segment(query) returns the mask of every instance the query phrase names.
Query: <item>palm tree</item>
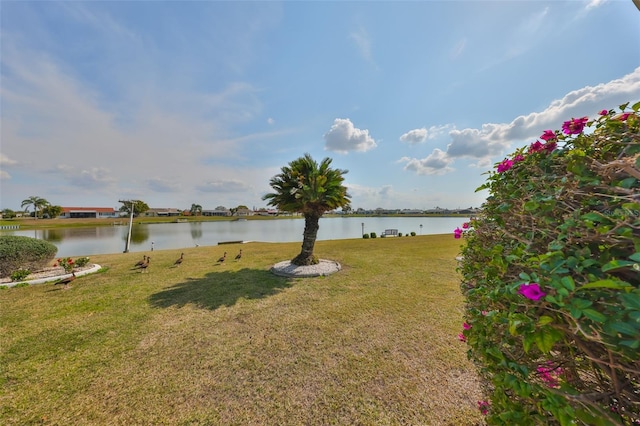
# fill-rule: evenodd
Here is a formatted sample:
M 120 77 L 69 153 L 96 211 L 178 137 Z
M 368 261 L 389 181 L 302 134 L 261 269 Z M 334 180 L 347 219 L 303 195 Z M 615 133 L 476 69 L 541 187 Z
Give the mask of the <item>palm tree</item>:
M 268 201 L 268 205 L 275 207 L 282 211 L 302 213 L 305 219 L 305 225 L 301 252 L 291 262 L 297 265 L 310 265 L 319 263 L 313 252 L 319 226 L 319 220 L 324 213 L 350 204 L 350 197 L 346 187 L 342 185 L 344 176 L 349 170 L 332 169 L 330 166 L 333 159 L 325 158 L 319 165 L 308 153 L 281 169 L 281 173 L 273 177 L 270 181 L 270 185 L 276 192 L 266 194 L 261 198 Z
M 38 210 L 50 204 L 46 199 L 36 196 L 32 196 L 22 201 L 21 207 L 26 207 L 24 212 L 28 212 L 29 206 L 33 205 L 35 219 L 39 218 L 38 217 Z

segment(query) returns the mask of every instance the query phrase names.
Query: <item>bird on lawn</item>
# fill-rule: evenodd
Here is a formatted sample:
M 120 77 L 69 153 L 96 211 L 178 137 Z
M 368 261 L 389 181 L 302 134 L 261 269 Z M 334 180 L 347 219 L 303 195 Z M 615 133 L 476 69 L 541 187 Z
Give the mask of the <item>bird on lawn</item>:
M 145 263 L 144 263 L 138 268 L 141 269 L 141 273 L 148 272 L 149 263 L 150 261 L 150 257 L 147 257 Z
M 54 285 L 61 285 L 65 286 L 62 288 L 66 289 L 69 288 L 69 284 L 76 279 L 75 271 L 72 271 L 72 275 L 66 278 L 59 280 L 54 283 Z
M 240 249 L 239 253 L 235 256 L 235 260 L 238 261 L 241 259 L 242 255 L 242 249 Z
M 181 253 L 180 259 L 179 257 L 174 263 L 174 267 L 175 265 L 176 267 L 181 265 L 183 261 L 183 259 L 184 253 Z
M 222 257 L 220 257 L 217 261 L 218 264 L 223 263 L 226 259 L 227 252 L 225 251 Z
M 134 265 L 133 269 L 136 269 L 141 267 L 146 261 L 146 255 L 143 255 L 143 259 L 139 261 Z

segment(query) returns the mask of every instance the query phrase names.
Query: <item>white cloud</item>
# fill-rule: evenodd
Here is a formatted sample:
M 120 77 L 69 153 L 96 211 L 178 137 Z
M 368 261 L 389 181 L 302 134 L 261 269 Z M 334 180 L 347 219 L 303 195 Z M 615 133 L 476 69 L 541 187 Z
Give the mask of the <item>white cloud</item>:
M 425 158 L 421 159 L 407 157 L 403 157 L 398 161 L 406 163 L 403 170 L 412 171 L 419 175 L 439 175 L 447 173 L 453 170 L 450 166 L 453 160 L 445 152 L 437 148 L 432 151 L 432 153 Z
M 377 145 L 374 139 L 369 135 L 369 131 L 355 128 L 350 119 L 344 119 L 336 118 L 329 131 L 324 135 L 325 143 L 325 149 L 331 151 L 342 153 L 347 153 L 351 151 L 365 152 L 376 147 Z
M 357 30 L 350 33 L 349 36 L 355 43 L 360 53 L 364 59 L 370 62 L 373 62 L 372 50 L 370 37 L 365 28 L 360 25 Z
M 415 144 L 423 142 L 427 139 L 427 128 L 422 128 L 418 129 L 414 129 L 404 134 L 399 139 L 404 142 L 408 142 L 410 144 Z
M 266 170 L 254 167 L 210 166 L 243 157 L 246 146 L 254 139 L 272 138 L 289 131 L 285 129 L 259 135 L 246 133 L 239 137 L 230 131 L 231 126 L 254 119 L 262 109 L 255 90 L 251 85 L 237 81 L 221 86 L 218 91 L 205 93 L 184 91 L 180 93 L 159 90 L 133 100 L 127 95 L 103 104 L 102 96 L 70 72 L 67 65 L 48 56 L 4 43 L 2 59 L 3 73 L 2 97 L 3 101 L 2 154 L 0 158 L 3 181 L 12 177 L 5 169 L 10 166 L 42 181 L 41 192 L 62 195 L 66 185 L 71 185 L 87 199 L 89 193 L 94 199 L 116 199 L 122 196 L 140 198 L 150 203 L 161 204 L 169 191 L 177 202 L 194 196 L 185 189 L 194 188 L 194 183 L 224 181 L 229 176 L 241 174 L 250 184 L 231 183 L 236 193 L 227 195 L 245 203 L 260 199 L 253 189 L 259 182 L 268 182 L 269 176 Z M 225 191 L 230 185 L 223 185 L 216 190 Z M 204 185 L 205 192 L 217 187 Z M 207 200 L 201 199 L 199 203 L 205 205 Z
M 393 192 L 393 186 L 391 185 L 384 185 L 379 189 L 378 194 L 383 198 L 384 198 L 392 196 Z
M 467 40 L 468 39 L 464 38 L 460 40 L 453 47 L 449 55 L 451 59 L 455 59 L 461 56 L 465 49 L 467 42 Z
M 10 158 L 4 154 L 2 153 L 0 153 L 0 166 L 7 167 L 12 166 L 18 164 L 18 162 Z
M 153 191 L 160 192 L 173 193 L 181 191 L 183 187 L 180 183 L 175 181 L 163 178 L 153 178 L 147 180 L 147 187 Z
M 586 6 L 586 10 L 591 10 L 599 7 L 606 3 L 609 0 L 589 0 Z
M 202 192 L 217 193 L 230 193 L 244 191 L 246 191 L 251 188 L 245 183 L 241 181 L 237 180 L 221 180 L 208 182 L 207 183 L 196 186 L 197 189 Z
M 447 131 L 453 127 L 449 125 L 442 125 L 440 126 L 432 126 L 428 129 L 424 128 L 414 129 L 402 135 L 399 139 L 403 142 L 406 142 L 410 144 L 415 144 L 423 142 L 430 139 L 434 139 L 439 136 L 444 135 Z
M 86 168 L 68 165 L 64 164 L 60 164 L 48 172 L 51 174 L 60 176 L 67 182 L 69 186 L 76 188 L 89 189 L 89 190 L 94 189 L 102 190 L 114 184 L 116 181 L 111 170 L 103 167 L 96 167 Z
M 419 174 L 430 174 L 437 170 L 439 174 L 451 170 L 448 166 L 457 158 L 469 158 L 478 160 L 478 165 L 491 164 L 491 159 L 503 155 L 515 145 L 529 144 L 534 141 L 547 129 L 559 129 L 564 121 L 575 117 L 588 116 L 593 117 L 602 109 L 614 109 L 623 103 L 640 99 L 640 67 L 621 78 L 594 86 L 589 86 L 570 92 L 560 99 L 552 101 L 547 108 L 540 112 L 535 112 L 514 118 L 510 123 L 485 123 L 480 128 L 454 129 L 449 131 L 450 142 L 447 147 L 446 155 L 437 148 L 427 158 L 420 160 L 403 158 L 407 163 L 404 170 L 412 170 Z

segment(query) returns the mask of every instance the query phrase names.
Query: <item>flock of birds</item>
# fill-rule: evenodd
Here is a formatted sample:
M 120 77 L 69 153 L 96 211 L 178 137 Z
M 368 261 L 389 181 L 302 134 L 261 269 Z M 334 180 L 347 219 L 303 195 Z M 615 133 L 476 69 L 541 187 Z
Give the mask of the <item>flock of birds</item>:
M 150 260 L 150 256 L 143 255 L 143 259 L 137 262 L 132 269 L 140 269 L 143 273 L 148 271 Z M 174 262 L 173 267 L 179 267 L 183 263 L 184 259 L 184 253 L 181 253 L 180 257 Z M 227 254 L 226 250 L 223 255 L 217 260 L 216 265 L 220 265 L 226 262 Z M 242 249 L 240 249 L 238 254 L 235 257 L 235 261 L 241 260 L 242 256 Z
M 139 261 L 133 266 L 132 270 L 141 270 L 141 274 L 147 272 L 150 264 L 150 256 L 143 255 L 143 259 Z M 54 284 L 54 286 L 58 285 L 62 285 L 64 289 L 69 288 L 69 284 L 77 278 L 73 270 L 71 276 L 65 278 L 57 281 Z M 179 267 L 183 263 L 184 259 L 184 253 L 181 253 L 180 257 L 174 262 L 173 267 Z M 216 265 L 220 265 L 226 262 L 227 253 L 225 250 L 224 255 L 217 259 Z M 241 248 L 238 253 L 235 257 L 235 261 L 241 260 L 243 252 Z
M 140 260 L 134 265 L 132 269 L 140 269 L 140 272 L 147 272 L 149 268 L 149 264 L 151 257 L 146 255 L 142 255 L 142 260 Z M 184 260 L 184 253 L 180 253 L 180 257 L 173 263 L 173 268 L 180 266 Z M 227 258 L 227 252 L 225 251 L 223 255 L 217 260 L 216 265 L 221 265 L 226 262 Z M 236 255 L 235 260 L 236 262 L 242 259 L 242 249 L 240 249 L 240 252 Z

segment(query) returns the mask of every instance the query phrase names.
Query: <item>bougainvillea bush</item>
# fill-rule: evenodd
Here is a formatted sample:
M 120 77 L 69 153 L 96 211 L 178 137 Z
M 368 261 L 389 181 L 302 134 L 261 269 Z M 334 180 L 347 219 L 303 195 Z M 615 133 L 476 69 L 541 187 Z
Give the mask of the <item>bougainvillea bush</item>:
M 640 425 L 640 121 L 639 102 L 634 105 L 624 104 L 617 110 L 602 110 L 591 118 L 573 118 L 564 123 L 560 131 L 544 131 L 539 140 L 518 150 L 501 162 L 479 190 L 487 189 L 489 193 L 481 214 L 471 222 L 461 254 L 462 290 L 466 299 L 465 319 L 459 338 L 469 346 L 469 355 L 477 364 L 485 380 L 487 400 L 477 402 L 489 424 Z M 455 230 L 454 236 L 462 236 L 462 230 Z

